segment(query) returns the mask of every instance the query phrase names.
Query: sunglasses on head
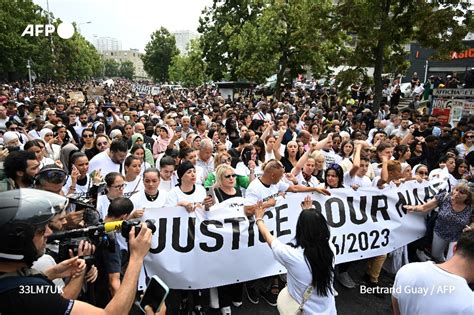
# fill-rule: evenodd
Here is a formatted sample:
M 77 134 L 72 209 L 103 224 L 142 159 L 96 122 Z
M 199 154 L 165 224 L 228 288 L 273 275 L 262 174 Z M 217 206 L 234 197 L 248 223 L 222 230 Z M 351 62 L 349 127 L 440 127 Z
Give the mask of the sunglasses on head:
M 341 169 L 341 166 L 340 165 L 335 163 L 332 163 L 328 165 L 328 169 Z
M 63 182 L 66 178 L 66 174 L 64 171 L 56 169 L 51 169 L 53 170 L 46 170 L 42 171 L 38 174 L 38 178 L 40 178 L 44 179 L 49 182 L 55 183 L 59 183 Z

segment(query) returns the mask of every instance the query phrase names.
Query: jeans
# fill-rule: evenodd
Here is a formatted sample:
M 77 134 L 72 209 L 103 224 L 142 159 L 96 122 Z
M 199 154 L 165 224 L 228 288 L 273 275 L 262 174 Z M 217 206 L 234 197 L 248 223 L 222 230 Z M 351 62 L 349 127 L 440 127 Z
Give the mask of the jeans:
M 432 256 L 436 261 L 441 262 L 445 262 L 446 258 L 444 253 L 450 242 L 445 240 L 439 236 L 436 232 L 433 233 L 432 248 L 432 253 L 431 251 Z

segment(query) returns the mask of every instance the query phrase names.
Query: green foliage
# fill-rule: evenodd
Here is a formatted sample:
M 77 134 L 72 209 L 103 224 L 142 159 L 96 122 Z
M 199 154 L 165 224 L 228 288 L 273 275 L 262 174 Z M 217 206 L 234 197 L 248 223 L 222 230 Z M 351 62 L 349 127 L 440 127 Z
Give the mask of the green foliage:
M 104 64 L 104 73 L 106 77 L 115 77 L 119 76 L 119 70 L 120 64 L 114 60 L 112 59 L 105 59 Z
M 374 67 L 375 97 L 375 106 L 378 107 L 382 96 L 382 73 L 403 73 L 408 67 L 405 57 L 404 45 L 414 41 L 420 42 L 423 46 L 437 49 L 440 56 L 448 56 L 449 52 L 462 50 L 462 40 L 468 32 L 473 30 L 472 13 L 469 9 L 469 0 L 417 1 L 404 0 L 398 1 L 389 0 L 379 1 L 345 0 L 336 1 L 334 20 L 334 24 L 353 38 L 348 53 L 340 56 L 342 64 L 360 67 Z
M 286 77 L 293 78 L 309 69 L 316 75 L 326 72 L 329 65 L 336 62 L 335 55 L 344 49 L 342 34 L 332 25 L 330 19 L 332 4 L 331 0 L 291 0 L 287 1 L 269 0 L 260 1 L 227 1 L 223 4 L 218 1 L 214 1 L 214 6 L 206 10 L 201 18 L 199 31 L 203 33 L 202 40 L 203 51 L 212 79 L 220 79 L 227 69 L 232 79 L 246 79 L 260 83 L 273 74 L 277 73 L 277 96 L 280 85 Z
M 213 80 L 218 81 L 226 77 L 231 80 L 237 80 L 238 76 L 236 72 L 237 63 L 239 59 L 240 53 L 238 47 L 230 45 L 232 38 L 239 33 L 244 24 L 254 21 L 261 12 L 263 8 L 263 0 L 214 0 L 213 5 L 205 9 L 200 17 L 198 30 L 201 35 L 200 42 L 204 58 L 207 64 L 207 72 Z
M 202 51 L 200 46 L 199 39 L 191 41 L 188 45 L 188 55 L 177 55 L 173 57 L 169 70 L 169 79 L 174 82 L 179 82 L 185 86 L 191 87 L 198 86 L 209 80 L 209 78 L 206 74 L 207 65 L 202 58 Z
M 135 70 L 134 67 L 133 63 L 130 61 L 123 61 L 120 65 L 119 74 L 120 76 L 128 79 L 131 80 L 133 79 Z
M 48 13 L 31 1 L 16 1 L 0 0 L 0 45 L 0 73 L 8 75 L 18 75 L 26 77 L 27 73 L 26 65 L 28 59 L 32 60 L 32 69 L 39 78 L 60 80 L 71 79 L 87 79 L 101 74 L 102 64 L 98 53 L 92 45 L 76 32 L 71 39 L 61 39 L 55 32 L 52 36 L 52 42 L 49 37 L 41 36 L 21 36 L 28 24 L 48 24 Z M 56 26 L 62 22 L 51 15 L 52 24 Z
M 173 57 L 180 53 L 176 46 L 176 39 L 166 28 L 162 27 L 151 35 L 151 39 L 147 44 L 145 48 L 145 54 L 141 57 L 144 64 L 144 69 L 155 81 L 164 82 L 168 81 L 168 71 Z

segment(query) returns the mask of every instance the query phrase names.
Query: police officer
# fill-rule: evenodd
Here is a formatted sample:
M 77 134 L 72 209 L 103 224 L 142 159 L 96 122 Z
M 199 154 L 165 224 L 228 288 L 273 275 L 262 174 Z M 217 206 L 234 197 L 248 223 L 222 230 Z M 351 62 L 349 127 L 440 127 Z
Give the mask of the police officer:
M 121 285 L 115 296 L 104 310 L 78 300 L 65 299 L 59 293 L 51 280 L 68 274 L 74 278 L 79 265 L 79 261 L 68 266 L 56 265 L 61 267 L 49 269 L 44 274 L 38 272 L 31 268 L 32 263 L 44 254 L 47 239 L 52 233 L 47 224 L 56 213 L 63 210 L 66 205 L 66 198 L 53 193 L 25 188 L 0 193 L 0 311 L 1 315 L 17 314 L 128 314 L 135 297 L 138 278 L 144 257 L 148 252 L 150 247 L 152 232 L 143 224 L 139 234 L 135 236 L 135 230 L 131 229 L 129 238 L 130 254 L 130 261 Z M 147 307 L 147 314 L 152 314 L 151 309 Z M 160 314 L 165 314 L 163 307 Z

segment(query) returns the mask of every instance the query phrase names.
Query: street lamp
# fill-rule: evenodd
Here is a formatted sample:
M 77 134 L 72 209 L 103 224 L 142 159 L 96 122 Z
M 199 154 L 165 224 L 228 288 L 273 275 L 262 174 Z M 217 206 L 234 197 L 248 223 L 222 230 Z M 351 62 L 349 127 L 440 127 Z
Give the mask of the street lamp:
M 33 90 L 32 83 L 31 70 L 30 59 L 27 60 L 27 66 L 29 79 L 30 93 Z
M 77 23 L 78 32 L 81 33 L 80 27 L 81 25 L 90 24 L 93 22 L 91 21 L 86 21 L 88 22 Z

